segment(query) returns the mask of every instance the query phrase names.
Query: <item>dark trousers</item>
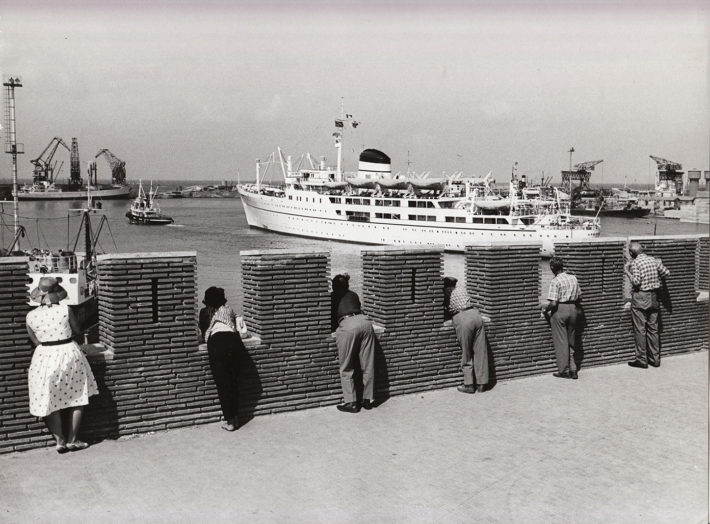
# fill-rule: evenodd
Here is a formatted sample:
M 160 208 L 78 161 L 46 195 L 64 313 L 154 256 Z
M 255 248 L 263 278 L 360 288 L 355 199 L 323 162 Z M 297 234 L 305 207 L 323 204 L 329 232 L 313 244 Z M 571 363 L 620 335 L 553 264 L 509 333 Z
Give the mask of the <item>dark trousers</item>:
M 476 308 L 460 312 L 453 316 L 452 321 L 462 353 L 461 360 L 461 367 L 465 385 L 474 385 L 474 371 L 476 385 L 483 385 L 489 383 L 489 372 L 488 353 L 484 323 L 478 310 Z
M 207 345 L 210 365 L 217 390 L 223 414 L 227 421 L 238 415 L 238 391 L 237 387 L 238 375 L 238 365 L 239 351 L 244 348 L 242 340 L 238 333 L 230 332 L 217 332 L 209 337 Z
M 557 308 L 550 318 L 551 333 L 555 350 L 556 360 L 559 373 L 565 374 L 577 371 L 575 359 L 575 343 L 578 315 L 579 312 L 576 304 L 558 303 Z
M 635 355 L 636 360 L 643 363 L 660 364 L 660 345 L 658 321 L 659 315 L 658 299 L 656 290 L 649 291 L 637 291 L 633 293 L 631 310 L 632 316 L 632 322 L 636 348 Z
M 363 384 L 363 399 L 374 400 L 374 383 L 375 367 L 374 363 L 375 353 L 375 334 L 371 323 L 365 315 L 360 314 L 342 319 L 336 332 L 336 343 L 338 350 L 340 369 L 341 383 L 344 401 L 348 403 L 357 401 L 354 377 L 354 357 L 358 355 Z

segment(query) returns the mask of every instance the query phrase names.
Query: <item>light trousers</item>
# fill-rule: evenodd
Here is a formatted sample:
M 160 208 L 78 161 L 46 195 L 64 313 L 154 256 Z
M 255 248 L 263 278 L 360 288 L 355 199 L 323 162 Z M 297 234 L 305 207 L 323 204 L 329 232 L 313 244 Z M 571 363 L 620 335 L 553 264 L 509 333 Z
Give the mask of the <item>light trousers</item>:
M 475 308 L 460 312 L 452 317 L 452 322 L 456 332 L 456 336 L 462 351 L 461 366 L 465 385 L 473 385 L 475 372 L 475 384 L 482 385 L 489 383 L 489 373 L 488 352 L 486 340 L 485 327 L 479 311 Z
M 374 400 L 374 382 L 375 334 L 371 323 L 364 314 L 360 314 L 345 318 L 341 321 L 336 332 L 336 342 L 339 357 L 341 382 L 344 401 L 348 403 L 357 401 L 354 377 L 354 362 L 356 354 L 359 361 L 363 385 L 363 399 Z

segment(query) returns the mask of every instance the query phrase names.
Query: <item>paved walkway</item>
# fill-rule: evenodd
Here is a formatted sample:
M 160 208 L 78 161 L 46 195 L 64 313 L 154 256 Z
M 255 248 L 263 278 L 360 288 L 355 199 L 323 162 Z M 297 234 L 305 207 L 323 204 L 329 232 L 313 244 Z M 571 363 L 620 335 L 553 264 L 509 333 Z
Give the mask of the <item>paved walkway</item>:
M 665 358 L 660 369 L 638 370 L 622 365 L 583 370 L 577 382 L 545 376 L 505 382 L 486 394 L 464 395 L 451 389 L 393 398 L 374 410 L 355 415 L 340 413 L 332 407 L 256 418 L 236 433 L 223 432 L 217 424 L 97 444 L 86 451 L 59 456 L 49 449 L 0 456 L 0 521 L 122 521 L 367 522 L 533 522 L 704 523 L 708 521 L 708 353 L 704 352 Z

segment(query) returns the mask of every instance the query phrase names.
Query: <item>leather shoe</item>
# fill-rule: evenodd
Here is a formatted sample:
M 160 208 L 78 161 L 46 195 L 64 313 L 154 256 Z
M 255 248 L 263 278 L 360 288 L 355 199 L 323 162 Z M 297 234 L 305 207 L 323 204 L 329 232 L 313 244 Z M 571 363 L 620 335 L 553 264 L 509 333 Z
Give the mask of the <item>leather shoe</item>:
M 362 408 L 366 409 L 367 410 L 373 409 L 375 406 L 375 401 L 373 400 L 368 399 L 364 399 L 362 403 Z
M 360 408 L 357 403 L 358 402 L 351 402 L 349 403 L 343 403 L 339 404 L 336 406 L 339 411 L 351 413 L 358 413 L 360 409 Z
M 457 386 L 457 391 L 464 393 L 471 394 L 475 393 L 476 389 L 473 385 L 459 385 L 461 386 Z
M 554 377 L 559 378 L 569 379 L 572 378 L 568 373 L 564 373 L 554 372 L 553 375 Z
M 656 363 L 651 362 L 650 361 L 648 365 L 653 366 L 651 367 L 657 368 L 661 366 L 660 362 Z
M 476 386 L 476 391 L 480 393 L 484 392 L 485 390 L 485 384 L 480 384 Z
M 647 369 L 648 365 L 636 360 L 626 363 L 631 367 L 643 369 Z
M 578 374 L 575 370 L 574 372 L 570 372 L 570 378 L 576 380 L 578 379 Z

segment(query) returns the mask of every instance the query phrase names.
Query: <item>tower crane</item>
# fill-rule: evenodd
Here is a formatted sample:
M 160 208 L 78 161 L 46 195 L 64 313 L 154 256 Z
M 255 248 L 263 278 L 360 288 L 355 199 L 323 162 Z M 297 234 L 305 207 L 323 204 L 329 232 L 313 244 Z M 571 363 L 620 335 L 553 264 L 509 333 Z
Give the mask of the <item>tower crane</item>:
M 31 160 L 31 162 L 34 166 L 33 175 L 33 182 L 39 182 L 46 181 L 50 184 L 54 182 L 54 166 L 51 161 L 60 144 L 70 152 L 71 150 L 61 137 L 54 137 L 40 155 L 35 159 Z
M 102 155 L 105 156 L 110 166 L 112 173 L 112 184 L 117 185 L 123 185 L 126 181 L 126 174 L 125 165 L 126 163 L 117 157 L 108 149 L 104 148 L 99 151 L 95 156 L 95 159 Z

